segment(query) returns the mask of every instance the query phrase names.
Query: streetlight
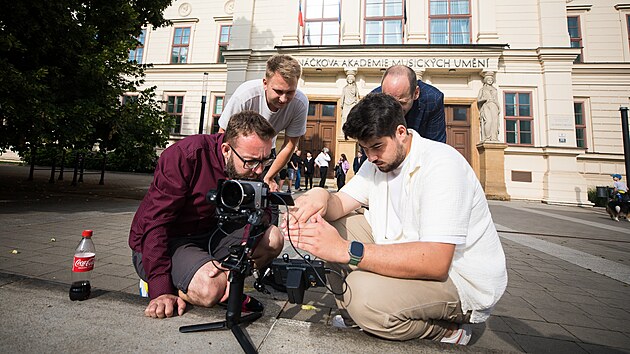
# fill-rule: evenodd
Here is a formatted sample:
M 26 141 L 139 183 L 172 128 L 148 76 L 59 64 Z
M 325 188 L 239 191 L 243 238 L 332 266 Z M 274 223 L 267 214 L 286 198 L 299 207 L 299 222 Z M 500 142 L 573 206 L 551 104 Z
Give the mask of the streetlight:
M 204 74 L 202 82 L 202 88 L 201 105 L 200 120 L 199 125 L 199 129 L 198 133 L 203 135 L 205 110 L 206 102 L 207 86 L 208 72 L 204 72 Z
M 628 124 L 628 107 L 620 107 L 619 110 L 621 115 L 622 127 L 623 140 L 624 150 L 624 158 L 626 174 L 626 178 L 628 178 L 630 171 L 630 140 Z

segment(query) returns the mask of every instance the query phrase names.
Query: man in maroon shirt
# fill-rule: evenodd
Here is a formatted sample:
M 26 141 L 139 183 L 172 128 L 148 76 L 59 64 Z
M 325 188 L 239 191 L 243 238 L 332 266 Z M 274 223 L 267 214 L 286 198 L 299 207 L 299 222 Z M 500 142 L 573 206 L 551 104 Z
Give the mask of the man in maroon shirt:
M 150 301 L 145 311 L 146 316 L 162 318 L 174 316 L 176 307 L 179 315 L 184 313 L 186 302 L 196 305 L 209 307 L 228 298 L 228 271 L 220 268 L 220 259 L 228 254 L 227 248 L 230 244 L 242 242 L 243 230 L 232 230 L 218 229 L 215 217 L 215 206 L 207 202 L 205 196 L 208 191 L 217 188 L 218 179 L 259 179 L 265 167 L 272 163 L 271 152 L 272 140 L 277 134 L 268 121 L 256 112 L 244 111 L 231 117 L 225 133 L 189 136 L 166 149 L 161 155 L 156 168 L 153 181 L 132 222 L 129 239 L 129 244 L 133 251 L 133 261 L 139 276 L 148 283 Z M 265 233 L 250 256 L 258 268 L 267 264 L 282 251 L 283 239 L 276 226 L 271 226 Z

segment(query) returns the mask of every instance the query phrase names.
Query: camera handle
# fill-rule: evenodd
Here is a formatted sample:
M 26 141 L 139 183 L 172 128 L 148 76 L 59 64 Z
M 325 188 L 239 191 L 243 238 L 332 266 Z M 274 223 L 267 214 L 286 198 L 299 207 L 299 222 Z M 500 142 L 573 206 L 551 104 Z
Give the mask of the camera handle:
M 179 328 L 180 333 L 188 333 L 204 331 L 224 330 L 227 329 L 231 330 L 244 352 L 248 354 L 253 354 L 258 352 L 250 339 L 239 325 L 251 323 L 258 319 L 262 316 L 262 312 L 255 312 L 241 317 L 242 307 L 242 299 L 244 288 L 244 281 L 247 276 L 251 274 L 252 270 L 251 262 L 247 258 L 247 254 L 253 237 L 249 237 L 246 245 L 237 245 L 230 247 L 230 256 L 220 264 L 230 270 L 229 275 L 230 289 L 228 299 L 228 304 L 226 314 L 226 320 L 217 322 L 185 326 Z M 249 235 L 256 235 L 265 230 L 264 225 L 251 225 Z

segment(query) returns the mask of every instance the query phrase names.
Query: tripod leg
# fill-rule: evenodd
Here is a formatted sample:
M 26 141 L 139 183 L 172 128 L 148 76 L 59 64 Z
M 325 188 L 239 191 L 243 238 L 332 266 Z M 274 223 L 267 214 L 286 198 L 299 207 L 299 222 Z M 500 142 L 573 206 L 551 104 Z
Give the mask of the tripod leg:
M 232 325 L 231 330 L 233 334 L 246 354 L 253 354 L 257 353 L 257 349 L 256 349 L 251 341 L 248 336 L 246 336 L 242 329 L 238 326 L 233 326 Z
M 252 322 L 253 322 L 263 316 L 261 312 L 254 312 L 252 313 L 251 313 L 241 317 L 238 323 L 241 324 L 248 324 Z
M 178 329 L 182 333 L 189 333 L 205 331 L 222 330 L 228 329 L 226 321 L 221 321 L 219 322 L 207 323 L 194 325 L 182 326 Z M 238 322 L 238 324 L 248 324 L 262 317 L 262 313 L 258 312 L 254 312 L 241 317 Z
M 183 326 L 180 327 L 179 330 L 182 333 L 188 333 L 204 331 L 221 330 L 227 329 L 227 325 L 226 321 L 221 321 L 219 322 L 209 323 L 193 325 Z

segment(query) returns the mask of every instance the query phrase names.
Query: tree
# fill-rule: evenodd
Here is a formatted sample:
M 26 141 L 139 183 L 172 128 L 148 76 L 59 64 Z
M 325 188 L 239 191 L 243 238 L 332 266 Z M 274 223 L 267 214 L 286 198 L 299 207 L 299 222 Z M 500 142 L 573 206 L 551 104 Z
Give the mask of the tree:
M 4 2 L 0 15 L 0 149 L 10 149 L 22 155 L 38 147 L 73 148 L 88 148 L 98 142 L 106 151 L 136 149 L 140 146 L 165 146 L 173 122 L 160 108 L 151 89 L 140 92 L 133 103 L 121 105 L 123 93 L 132 92 L 142 82 L 145 66 L 128 61 L 128 51 L 138 45 L 137 39 L 145 25 L 159 26 L 167 24 L 161 13 L 173 0 L 95 0 L 91 1 L 71 0 L 31 0 Z

